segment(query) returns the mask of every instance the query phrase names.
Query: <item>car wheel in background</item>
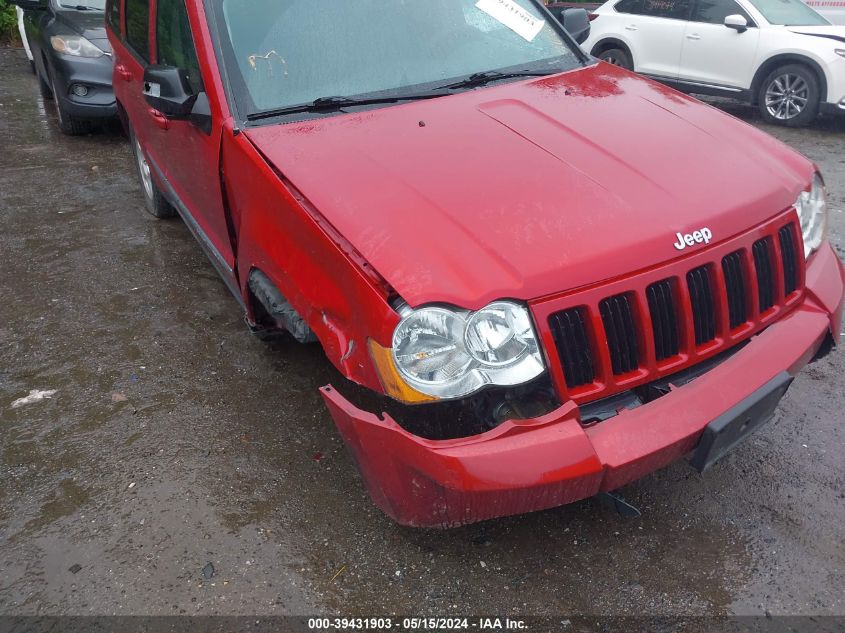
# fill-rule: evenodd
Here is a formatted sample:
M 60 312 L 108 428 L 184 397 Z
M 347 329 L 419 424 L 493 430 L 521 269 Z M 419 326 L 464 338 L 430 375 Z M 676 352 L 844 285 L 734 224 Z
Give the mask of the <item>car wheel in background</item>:
M 91 129 L 91 124 L 89 120 L 80 119 L 69 114 L 64 108 L 62 100 L 58 97 L 59 93 L 54 80 L 51 80 L 51 87 L 56 107 L 59 127 L 64 134 L 72 136 L 80 135 L 89 133 Z
M 810 124 L 818 115 L 820 100 L 820 92 L 818 80 L 814 72 L 805 66 L 798 64 L 791 64 L 777 68 L 766 77 L 761 85 L 758 97 L 758 104 L 762 117 L 766 122 L 792 127 L 801 127 Z
M 633 70 L 633 64 L 630 55 L 625 50 L 618 48 L 613 48 L 601 52 L 597 57 L 601 60 L 616 66 L 624 68 L 628 70 Z
M 133 130 L 129 127 L 129 135 L 136 166 L 147 211 L 156 218 L 164 219 L 174 217 L 176 213 L 175 209 L 169 204 L 159 190 L 151 174 L 151 169 L 139 142 L 136 137 Z

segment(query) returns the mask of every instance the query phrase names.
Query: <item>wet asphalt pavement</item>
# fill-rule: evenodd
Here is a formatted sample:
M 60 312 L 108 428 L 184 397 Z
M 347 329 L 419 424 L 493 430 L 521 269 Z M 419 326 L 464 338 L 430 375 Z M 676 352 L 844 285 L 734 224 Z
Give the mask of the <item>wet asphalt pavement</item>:
M 798 376 L 773 421 L 703 477 L 681 462 L 622 489 L 624 496 L 643 511 L 640 519 L 626 519 L 593 500 L 535 514 L 492 521 L 446 532 L 406 529 L 393 524 L 372 505 L 316 389 L 338 377 L 317 346 L 262 342 L 248 334 L 238 307 L 181 221 L 158 221 L 145 213 L 128 145 L 117 127 L 77 139 L 60 135 L 52 103 L 43 101 L 21 50 L 0 50 L 0 531 L 0 614 L 498 614 L 845 614 L 845 353 L 835 352 Z M 815 160 L 826 175 L 831 195 L 831 237 L 841 256 L 845 248 L 845 120 L 822 120 L 806 131 L 763 127 L 753 108 L 729 104 L 728 111 L 776 135 Z M 56 390 L 52 397 L 13 409 L 10 403 L 34 390 Z

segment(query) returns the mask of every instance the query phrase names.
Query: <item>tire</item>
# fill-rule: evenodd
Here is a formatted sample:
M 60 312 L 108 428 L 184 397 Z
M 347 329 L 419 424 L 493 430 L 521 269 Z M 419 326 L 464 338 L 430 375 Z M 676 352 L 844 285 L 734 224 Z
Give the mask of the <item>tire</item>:
M 790 127 L 801 127 L 809 125 L 818 115 L 821 97 L 818 78 L 812 70 L 802 64 L 788 64 L 777 68 L 767 75 L 760 87 L 758 95 L 758 105 L 762 118 L 768 123 Z
M 165 198 L 157 186 L 151 174 L 150 168 L 139 142 L 136 138 L 134 132 L 130 126 L 129 136 L 138 175 L 140 182 L 146 210 L 153 216 L 160 219 L 172 218 L 176 215 L 176 211 Z
M 91 131 L 91 122 L 87 120 L 76 117 L 68 113 L 65 109 L 61 98 L 57 96 L 59 93 L 56 87 L 55 81 L 51 79 L 51 87 L 56 107 L 59 127 L 64 134 L 71 136 L 75 136 L 87 134 Z
M 35 64 L 33 60 L 29 60 L 30 69 L 32 74 L 34 75 L 38 74 L 36 72 Z
M 604 51 L 597 55 L 598 59 L 617 66 L 633 71 L 633 63 L 630 54 L 626 51 L 620 48 L 612 48 Z

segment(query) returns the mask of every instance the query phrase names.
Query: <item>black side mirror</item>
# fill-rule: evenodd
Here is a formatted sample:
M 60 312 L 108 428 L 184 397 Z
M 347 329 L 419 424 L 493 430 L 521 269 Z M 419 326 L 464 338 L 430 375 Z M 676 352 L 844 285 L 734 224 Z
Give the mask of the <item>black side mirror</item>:
M 589 36 L 591 27 L 587 11 L 582 8 L 566 8 L 561 13 L 563 26 L 570 35 L 575 39 L 578 44 L 585 42 Z
M 186 71 L 170 66 L 151 65 L 145 69 L 143 93 L 148 104 L 166 117 L 175 120 L 184 120 L 188 118 L 196 98 L 189 84 Z
M 24 10 L 42 10 L 47 8 L 48 2 L 47 0 L 9 0 L 7 4 L 13 4 L 19 7 Z
M 186 70 L 170 66 L 151 65 L 145 69 L 143 94 L 148 104 L 167 118 L 171 120 L 188 120 L 208 134 L 211 130 L 211 114 L 207 96 L 204 92 L 195 93 L 191 87 Z

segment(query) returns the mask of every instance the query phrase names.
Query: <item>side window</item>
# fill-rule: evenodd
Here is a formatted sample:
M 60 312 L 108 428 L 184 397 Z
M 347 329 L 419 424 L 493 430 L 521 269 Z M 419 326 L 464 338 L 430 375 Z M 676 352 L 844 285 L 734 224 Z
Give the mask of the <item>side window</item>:
M 120 0 L 108 0 L 106 7 L 106 21 L 109 26 L 117 35 L 121 35 L 120 20 Z
M 615 5 L 615 10 L 620 13 L 633 14 L 641 14 L 643 9 L 643 0 L 622 0 Z
M 748 22 L 749 26 L 756 26 L 754 22 L 745 10 L 744 10 L 733 0 L 697 0 L 691 21 L 714 24 L 723 24 L 726 17 L 730 15 L 742 15 Z
M 172 66 L 186 70 L 189 83 L 194 92 L 201 92 L 203 88 L 200 70 L 195 47 L 184 0 L 158 0 L 156 20 L 157 62 L 162 65 Z
M 150 57 L 148 32 L 149 21 L 149 0 L 125 0 L 126 41 L 144 61 L 149 62 Z
M 667 18 L 681 20 L 689 20 L 689 0 L 643 0 L 643 10 L 641 14 L 652 17 Z

